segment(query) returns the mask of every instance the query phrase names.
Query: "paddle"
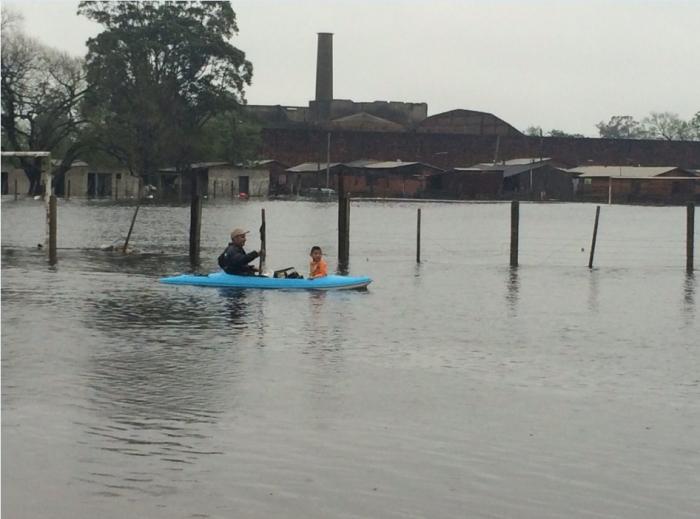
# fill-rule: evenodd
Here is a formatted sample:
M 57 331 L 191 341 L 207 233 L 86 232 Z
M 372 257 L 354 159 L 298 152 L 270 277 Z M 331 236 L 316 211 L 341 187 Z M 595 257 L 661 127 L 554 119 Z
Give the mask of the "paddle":
M 263 274 L 265 268 L 266 246 L 266 232 L 265 211 L 264 207 L 261 211 L 262 222 L 259 230 L 261 243 L 259 254 L 259 260 L 260 258 L 259 267 L 259 274 Z

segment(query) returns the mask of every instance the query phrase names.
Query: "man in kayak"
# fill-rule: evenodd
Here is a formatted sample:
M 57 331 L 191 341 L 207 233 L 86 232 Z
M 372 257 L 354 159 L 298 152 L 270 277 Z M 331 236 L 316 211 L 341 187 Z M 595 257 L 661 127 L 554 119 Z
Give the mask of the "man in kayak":
M 231 233 L 231 241 L 223 253 L 219 256 L 218 261 L 219 266 L 228 274 L 248 276 L 253 275 L 258 272 L 258 269 L 248 264 L 259 256 L 259 252 L 253 251 L 247 254 L 243 248 L 246 241 L 246 234 L 250 231 L 245 231 L 240 228 L 235 228 Z

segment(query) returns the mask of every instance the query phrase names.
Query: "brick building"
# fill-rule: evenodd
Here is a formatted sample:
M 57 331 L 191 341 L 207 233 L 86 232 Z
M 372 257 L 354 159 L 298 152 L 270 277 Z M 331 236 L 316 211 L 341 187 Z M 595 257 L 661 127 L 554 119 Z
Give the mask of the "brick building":
M 427 103 L 383 101 L 359 102 L 333 98 L 333 76 L 332 35 L 323 32 L 319 35 L 316 83 L 316 97 L 306 106 L 249 106 L 249 111 L 263 124 L 261 155 L 274 157 L 290 165 L 308 162 L 349 162 L 365 156 L 384 161 L 393 161 L 400 157 L 402 161 L 432 164 L 447 171 L 472 164 L 506 161 L 520 157 L 549 157 L 554 161 L 568 165 L 587 164 L 660 166 L 673 164 L 683 168 L 700 168 L 700 142 L 680 141 L 607 139 L 562 137 L 533 137 L 524 135 L 514 127 L 493 114 L 473 110 L 457 109 L 429 116 Z

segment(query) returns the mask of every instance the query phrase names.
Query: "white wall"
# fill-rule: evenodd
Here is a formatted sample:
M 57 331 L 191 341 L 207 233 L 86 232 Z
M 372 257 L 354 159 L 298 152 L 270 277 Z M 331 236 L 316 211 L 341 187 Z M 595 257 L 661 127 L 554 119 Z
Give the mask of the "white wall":
M 269 171 L 265 169 L 248 169 L 236 168 L 229 166 L 217 166 L 209 169 L 209 178 L 208 193 L 210 198 L 223 196 L 232 197 L 238 196 L 240 192 L 240 183 L 239 178 L 246 175 L 249 179 L 249 191 L 248 195 L 251 197 L 264 197 L 268 196 L 269 190 Z

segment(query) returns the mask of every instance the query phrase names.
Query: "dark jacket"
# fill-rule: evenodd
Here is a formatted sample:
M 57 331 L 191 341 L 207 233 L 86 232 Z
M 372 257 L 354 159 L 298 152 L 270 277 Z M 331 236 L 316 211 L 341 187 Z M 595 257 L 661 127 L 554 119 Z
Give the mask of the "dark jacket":
M 253 275 L 254 271 L 252 266 L 247 264 L 260 256 L 256 250 L 250 253 L 246 253 L 243 248 L 232 243 L 230 243 L 222 254 L 219 256 L 218 261 L 220 266 L 227 274 L 244 275 Z

